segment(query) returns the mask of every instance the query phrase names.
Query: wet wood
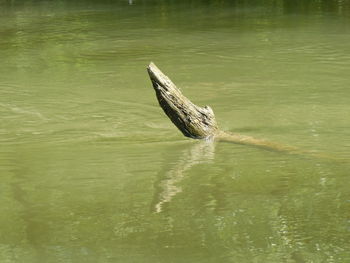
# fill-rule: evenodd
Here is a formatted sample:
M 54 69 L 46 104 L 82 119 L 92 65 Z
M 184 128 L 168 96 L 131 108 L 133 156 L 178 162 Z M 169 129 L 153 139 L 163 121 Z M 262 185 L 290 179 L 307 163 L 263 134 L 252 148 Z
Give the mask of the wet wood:
M 159 104 L 170 119 L 185 136 L 197 139 L 209 138 L 217 134 L 218 128 L 213 111 L 209 106 L 200 107 L 192 103 L 189 99 L 185 97 L 172 81 L 158 69 L 154 63 L 150 63 L 147 69 L 155 91 Z

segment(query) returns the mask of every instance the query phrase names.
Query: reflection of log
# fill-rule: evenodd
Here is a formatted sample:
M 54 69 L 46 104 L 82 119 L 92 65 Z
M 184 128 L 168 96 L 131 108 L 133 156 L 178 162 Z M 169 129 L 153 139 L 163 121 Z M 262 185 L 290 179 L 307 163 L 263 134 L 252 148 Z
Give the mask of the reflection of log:
M 162 172 L 162 177 L 157 187 L 159 190 L 156 194 L 155 199 L 155 203 L 153 208 L 156 213 L 162 212 L 166 203 L 170 203 L 175 196 L 183 190 L 179 184 L 185 176 L 187 171 L 196 165 L 206 163 L 213 159 L 214 159 L 215 143 L 204 141 L 202 141 L 197 143 L 190 148 L 183 151 L 179 159 L 173 167 L 164 174 Z

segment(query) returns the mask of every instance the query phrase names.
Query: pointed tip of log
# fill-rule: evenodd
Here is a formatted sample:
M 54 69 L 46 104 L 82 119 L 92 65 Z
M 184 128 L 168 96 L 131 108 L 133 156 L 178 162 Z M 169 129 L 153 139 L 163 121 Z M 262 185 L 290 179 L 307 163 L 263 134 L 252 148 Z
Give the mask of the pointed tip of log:
M 156 71 L 160 71 L 158 67 L 156 66 L 154 62 L 151 61 L 147 67 L 148 72 Z
M 161 89 L 166 90 L 172 89 L 173 88 L 177 89 L 175 85 L 159 68 L 152 62 L 151 61 L 147 68 L 148 73 L 153 85 L 154 89 L 157 90 Z

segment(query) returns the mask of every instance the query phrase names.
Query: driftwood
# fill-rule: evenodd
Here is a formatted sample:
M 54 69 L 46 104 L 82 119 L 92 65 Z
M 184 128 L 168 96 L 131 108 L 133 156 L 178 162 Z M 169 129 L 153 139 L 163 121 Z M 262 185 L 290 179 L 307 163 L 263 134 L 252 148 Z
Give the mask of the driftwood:
M 185 136 L 197 139 L 207 138 L 217 134 L 218 128 L 213 111 L 209 106 L 199 107 L 194 104 L 181 93 L 181 92 L 170 79 L 166 76 L 151 62 L 147 69 L 160 105 L 166 114 L 170 119 Z
M 200 107 L 192 103 L 189 99 L 185 97 L 172 81 L 165 75 L 164 75 L 154 63 L 150 63 L 147 69 L 155 91 L 159 104 L 169 118 L 185 136 L 196 139 L 211 139 L 236 143 L 252 145 L 280 151 L 292 151 L 297 149 L 289 146 L 284 146 L 263 140 L 259 140 L 251 137 L 238 134 L 234 134 L 221 131 L 218 127 L 213 110 L 208 106 Z
M 196 139 L 209 139 L 214 140 L 254 146 L 270 150 L 289 153 L 292 154 L 305 154 L 320 158 L 335 159 L 332 157 L 321 153 L 317 153 L 310 151 L 301 150 L 295 147 L 272 142 L 251 137 L 239 134 L 222 131 L 218 128 L 213 110 L 209 106 L 201 107 L 194 105 L 189 99 L 185 97 L 172 81 L 158 69 L 154 63 L 150 63 L 147 69 L 155 91 L 159 104 L 170 119 L 185 136 Z

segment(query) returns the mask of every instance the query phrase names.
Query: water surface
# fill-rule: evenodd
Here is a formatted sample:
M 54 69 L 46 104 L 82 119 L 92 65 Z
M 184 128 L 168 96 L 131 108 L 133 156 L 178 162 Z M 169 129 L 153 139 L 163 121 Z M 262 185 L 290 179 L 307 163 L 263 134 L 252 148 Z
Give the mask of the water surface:
M 0 5 L 0 256 L 0 262 L 289 262 L 350 262 L 350 195 L 349 191 L 350 125 L 349 113 L 350 109 L 350 3 L 346 1 L 150 1 L 3 1 Z M 203 142 L 184 138 L 163 113 L 158 105 L 145 69 L 149 61 L 154 61 L 197 105 L 211 105 L 222 129 L 295 146 L 326 156 L 321 158 L 304 155 L 290 155 L 235 144 Z

